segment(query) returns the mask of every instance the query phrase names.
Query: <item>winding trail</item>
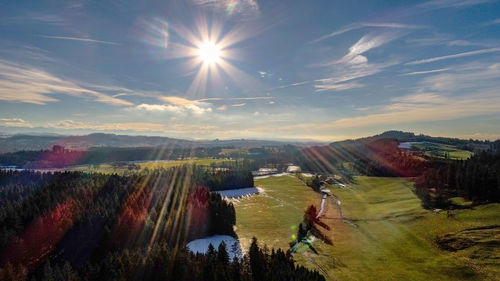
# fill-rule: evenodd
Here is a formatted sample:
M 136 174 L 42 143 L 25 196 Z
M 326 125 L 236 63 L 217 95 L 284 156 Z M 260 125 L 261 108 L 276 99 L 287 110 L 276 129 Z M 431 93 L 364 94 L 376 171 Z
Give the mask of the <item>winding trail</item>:
M 323 196 L 322 198 L 320 211 L 316 217 L 317 218 L 319 218 L 323 213 L 325 209 L 325 202 L 327 197 L 330 196 L 334 198 L 335 200 L 338 212 L 339 215 L 341 220 L 345 223 L 357 228 L 358 226 L 353 222 L 349 219 L 345 218 L 342 211 L 341 204 L 342 203 L 336 195 L 332 192 L 329 194 L 322 192 L 321 192 Z M 309 188 L 305 182 L 299 178 L 297 177 L 298 180 L 305 186 Z M 331 218 L 324 218 L 327 219 L 333 219 Z
M 320 210 L 317 215 L 316 218 L 319 218 L 322 214 L 324 210 L 324 207 L 326 199 L 328 195 L 325 193 L 323 193 L 322 201 L 321 202 L 321 206 Z
M 329 195 L 330 194 L 324 193 L 326 192 L 321 192 L 322 196 L 323 194 L 320 206 L 320 210 L 316 217 L 317 218 L 319 218 L 322 214 L 323 213 L 325 208 L 325 204 L 326 200 Z M 332 193 L 331 197 L 332 196 L 337 200 L 337 204 L 341 218 L 344 219 L 342 215 L 342 212 L 340 206 L 341 203 L 336 196 Z M 305 187 L 310 188 L 301 178 L 297 177 L 296 177 Z

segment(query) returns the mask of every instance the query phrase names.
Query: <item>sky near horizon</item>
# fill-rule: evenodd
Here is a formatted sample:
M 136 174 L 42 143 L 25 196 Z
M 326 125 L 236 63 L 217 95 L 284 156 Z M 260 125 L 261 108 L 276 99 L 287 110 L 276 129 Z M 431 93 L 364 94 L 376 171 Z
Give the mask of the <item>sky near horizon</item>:
M 113 1 L 4 1 L 0 4 L 0 133 L 37 132 L 67 134 L 99 132 L 164 136 L 195 139 L 228 139 L 237 138 L 330 141 L 371 135 L 393 129 L 440 136 L 481 139 L 500 139 L 500 1 L 478 0 L 384 1 L 266 1 L 259 0 Z M 202 58 L 205 45 L 215 46 L 218 58 L 211 61 Z

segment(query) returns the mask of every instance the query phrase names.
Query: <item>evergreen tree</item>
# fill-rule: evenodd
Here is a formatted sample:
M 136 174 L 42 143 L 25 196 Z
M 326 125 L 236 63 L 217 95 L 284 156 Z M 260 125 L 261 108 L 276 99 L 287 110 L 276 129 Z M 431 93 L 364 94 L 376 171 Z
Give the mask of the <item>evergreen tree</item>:
M 226 249 L 226 245 L 224 241 L 222 241 L 219 245 L 217 253 L 217 262 L 227 267 L 229 264 L 229 257 L 228 253 Z

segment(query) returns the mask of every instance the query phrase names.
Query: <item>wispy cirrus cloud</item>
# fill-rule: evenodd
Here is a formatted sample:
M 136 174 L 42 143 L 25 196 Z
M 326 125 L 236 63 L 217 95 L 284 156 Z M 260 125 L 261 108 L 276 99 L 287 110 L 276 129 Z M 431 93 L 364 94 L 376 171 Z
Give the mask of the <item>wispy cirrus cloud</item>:
M 59 121 L 42 123 L 37 124 L 37 127 L 44 128 L 49 128 L 74 131 L 77 130 L 92 131 L 115 132 L 141 132 L 156 133 L 179 134 L 184 134 L 188 133 L 195 134 L 209 134 L 214 131 L 215 127 L 211 125 L 199 125 L 180 123 L 175 123 L 169 122 L 169 124 L 150 122 L 84 122 L 72 120 L 63 120 Z
M 233 15 L 238 16 L 238 19 L 242 20 L 254 18 L 260 16 L 260 11 L 258 3 L 254 0 L 240 0 L 236 1 L 232 0 L 191 0 L 194 4 L 215 9 L 226 14 L 226 15 L 231 16 Z
M 323 91 L 332 90 L 337 91 L 358 88 L 364 86 L 360 83 L 352 83 L 342 84 L 355 79 L 373 75 L 397 63 L 396 61 L 390 61 L 382 63 L 369 63 L 367 57 L 363 54 L 370 50 L 381 46 L 401 36 L 401 34 L 397 32 L 385 32 L 383 33 L 371 33 L 364 36 L 349 48 L 349 52 L 340 59 L 325 63 L 322 65 L 331 67 L 331 76 L 327 78 L 317 79 L 315 85 L 316 91 Z
M 224 111 L 228 108 L 226 104 L 221 105 L 217 107 L 213 106 L 213 102 L 244 101 L 272 100 L 275 97 L 267 96 L 243 97 L 221 98 L 207 98 L 195 100 L 192 100 L 177 96 L 161 96 L 157 99 L 167 103 L 165 104 L 145 104 L 147 103 L 140 104 L 135 107 L 136 109 L 154 112 L 160 112 L 167 111 L 165 112 L 185 113 L 187 112 L 199 115 L 210 112 L 215 108 L 219 111 Z M 241 103 L 237 104 L 230 104 L 230 106 L 239 107 L 246 105 L 246 103 Z
M 487 89 L 494 91 L 500 87 L 500 63 L 471 63 L 473 64 L 458 65 L 454 66 L 454 71 L 452 72 L 442 73 L 430 76 L 423 79 L 418 83 L 420 91 L 434 91 L 447 93 L 451 93 L 467 89 L 473 89 L 478 88 Z
M 268 96 L 256 96 L 252 97 L 240 97 L 222 98 L 206 98 L 195 100 L 199 102 L 212 101 L 222 101 L 241 100 L 268 100 L 273 99 L 276 97 Z
M 22 24 L 36 24 L 59 25 L 63 25 L 67 22 L 59 15 L 48 13 L 32 12 L 28 12 L 23 14 L 15 16 L 7 17 L 2 17 L 0 20 L 0 25 L 6 25 L 15 24 L 17 25 Z
M 500 114 L 500 96 L 497 91 L 500 86 L 500 63 L 485 63 L 476 62 L 455 66 L 446 72 L 440 73 L 433 73 L 417 82 L 415 92 L 407 95 L 393 98 L 388 101 L 386 105 L 374 106 L 358 112 L 357 116 L 341 118 L 333 122 L 320 125 L 314 123 L 316 130 L 324 130 L 377 127 L 384 126 L 388 128 L 394 125 L 450 120 L 478 116 L 495 115 Z M 280 128 L 285 131 L 291 131 L 311 127 L 313 124 L 298 124 Z
M 125 131 L 148 132 L 169 132 L 165 124 L 144 122 L 133 122 L 111 123 L 97 123 L 85 122 L 70 120 L 60 120 L 62 121 L 51 122 L 47 123 L 39 124 L 40 127 L 45 127 L 50 128 L 72 130 L 83 130 L 106 131 Z
M 294 131 L 313 127 L 318 131 L 342 129 L 363 128 L 378 127 L 383 126 L 390 128 L 395 125 L 424 122 L 428 122 L 450 120 L 475 116 L 491 115 L 500 113 L 500 108 L 497 106 L 500 102 L 500 97 L 495 91 L 487 91 L 461 96 L 449 96 L 432 93 L 418 93 L 392 99 L 390 104 L 373 110 L 372 108 L 358 112 L 365 112 L 367 113 L 359 116 L 341 118 L 329 123 L 320 124 L 312 123 L 295 124 L 287 126 L 282 126 L 277 130 L 286 131 Z
M 331 84 L 326 83 L 324 84 L 317 84 L 313 86 L 316 88 L 316 92 L 329 91 L 341 91 L 356 88 L 360 88 L 365 86 L 365 85 L 360 83 L 356 83 L 351 83 Z
M 289 84 L 276 87 L 268 89 L 269 91 L 278 89 L 282 89 L 292 87 L 294 87 L 307 84 L 311 82 L 312 81 L 300 81 L 302 82 L 297 82 Z
M 432 9 L 453 8 L 465 8 L 476 5 L 494 2 L 496 0 L 432 0 L 418 5 L 418 7 L 428 9 Z
M 500 18 L 498 18 L 490 22 L 491 25 L 500 24 Z
M 487 53 L 500 52 L 500 48 L 487 48 L 489 49 L 484 49 L 471 51 L 460 53 L 443 56 L 436 57 L 413 61 L 404 64 L 407 65 L 414 65 L 427 63 L 439 61 L 449 59 L 464 57 L 476 55 L 487 54 Z
M 416 93 L 418 94 L 413 94 L 400 97 L 396 97 L 391 99 L 392 102 L 401 103 L 419 104 L 423 103 L 428 104 L 445 104 L 448 100 L 448 98 L 444 96 L 433 93 Z
M 367 22 L 363 22 L 361 23 L 357 23 L 349 25 L 331 33 L 327 34 L 309 42 L 310 43 L 315 43 L 323 40 L 329 38 L 337 36 L 347 32 L 363 28 L 370 27 L 380 28 L 393 29 L 414 29 L 425 28 L 425 26 L 420 25 L 406 24 L 402 23 L 384 22 L 378 22 L 380 23 L 374 22 L 371 23 Z
M 129 106 L 133 105 L 131 102 L 113 97 L 92 89 L 83 87 L 76 82 L 61 78 L 50 73 L 42 69 L 33 66 L 20 64 L 10 61 L 0 59 L 0 100 L 15 102 L 19 102 L 37 104 L 44 104 L 59 101 L 50 95 L 55 94 L 62 94 L 82 97 L 91 98 L 98 102 L 120 106 Z
M 440 68 L 442 69 L 437 69 L 421 71 L 410 72 L 401 74 L 398 76 L 407 76 L 418 75 L 429 74 L 433 73 L 442 72 L 450 70 L 450 68 Z
M 32 124 L 20 118 L 0 118 L 0 126 L 11 127 L 23 127 L 32 128 L 33 126 Z
M 456 46 L 462 47 L 466 47 L 473 46 L 486 48 L 498 46 L 500 42 L 491 41 L 493 40 L 483 41 L 484 40 L 475 41 L 459 39 L 454 36 L 450 34 L 436 33 L 435 32 L 425 37 L 411 38 L 405 41 L 413 46 L 423 47 L 432 46 L 439 46 L 458 47 Z
M 231 100 L 265 100 L 274 99 L 274 97 L 268 96 L 259 96 L 255 97 L 241 97 L 231 98 Z
M 72 41 L 76 41 L 88 43 L 94 43 L 112 45 L 120 45 L 120 44 L 115 42 L 98 40 L 89 38 L 81 37 L 76 37 L 60 36 L 56 36 L 40 35 L 40 37 L 48 39 L 67 40 Z
M 385 107 L 381 112 L 369 114 L 357 117 L 343 118 L 324 126 L 330 129 L 334 129 L 386 125 L 402 124 L 416 122 L 426 122 L 433 121 L 450 120 L 467 117 L 500 113 L 500 108 L 497 106 L 500 102 L 500 97 L 495 93 L 477 93 L 475 94 L 452 98 L 450 97 L 439 97 L 435 95 L 415 96 L 407 96 Z
M 355 44 L 349 48 L 349 52 L 343 58 L 338 61 L 340 63 L 354 64 L 354 65 L 367 62 L 367 58 L 360 55 L 374 48 L 376 48 L 393 40 L 401 36 L 400 34 L 395 32 L 385 32 L 383 33 L 370 33 L 364 36 L 359 40 Z

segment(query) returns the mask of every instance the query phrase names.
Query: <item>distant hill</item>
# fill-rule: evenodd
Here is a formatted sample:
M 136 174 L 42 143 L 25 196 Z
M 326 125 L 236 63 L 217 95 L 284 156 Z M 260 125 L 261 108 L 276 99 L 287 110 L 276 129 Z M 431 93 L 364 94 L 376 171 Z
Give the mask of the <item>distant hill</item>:
M 249 140 L 245 139 L 229 140 L 207 140 L 197 141 L 156 136 L 136 136 L 97 133 L 79 136 L 41 135 L 31 135 L 25 134 L 0 137 L 0 153 L 12 152 L 25 150 L 29 151 L 44 150 L 51 149 L 53 145 L 60 145 L 72 150 L 86 150 L 90 148 L 109 147 L 123 148 L 126 147 L 158 147 L 181 148 L 212 147 L 232 147 L 236 148 L 241 147 L 253 147 L 272 146 L 285 144 L 285 142 L 262 140 Z
M 411 132 L 405 132 L 401 131 L 391 130 L 392 131 L 387 131 L 380 134 L 368 137 L 353 140 L 349 140 L 339 141 L 331 144 L 339 144 L 353 142 L 363 142 L 381 139 L 395 139 L 400 142 L 431 142 L 443 144 L 461 146 L 465 146 L 470 145 L 469 149 L 480 148 L 477 146 L 484 146 L 483 150 L 488 148 L 490 141 L 471 140 L 473 139 L 468 140 L 455 138 L 443 137 L 434 137 L 426 135 L 420 134 L 417 135 Z

